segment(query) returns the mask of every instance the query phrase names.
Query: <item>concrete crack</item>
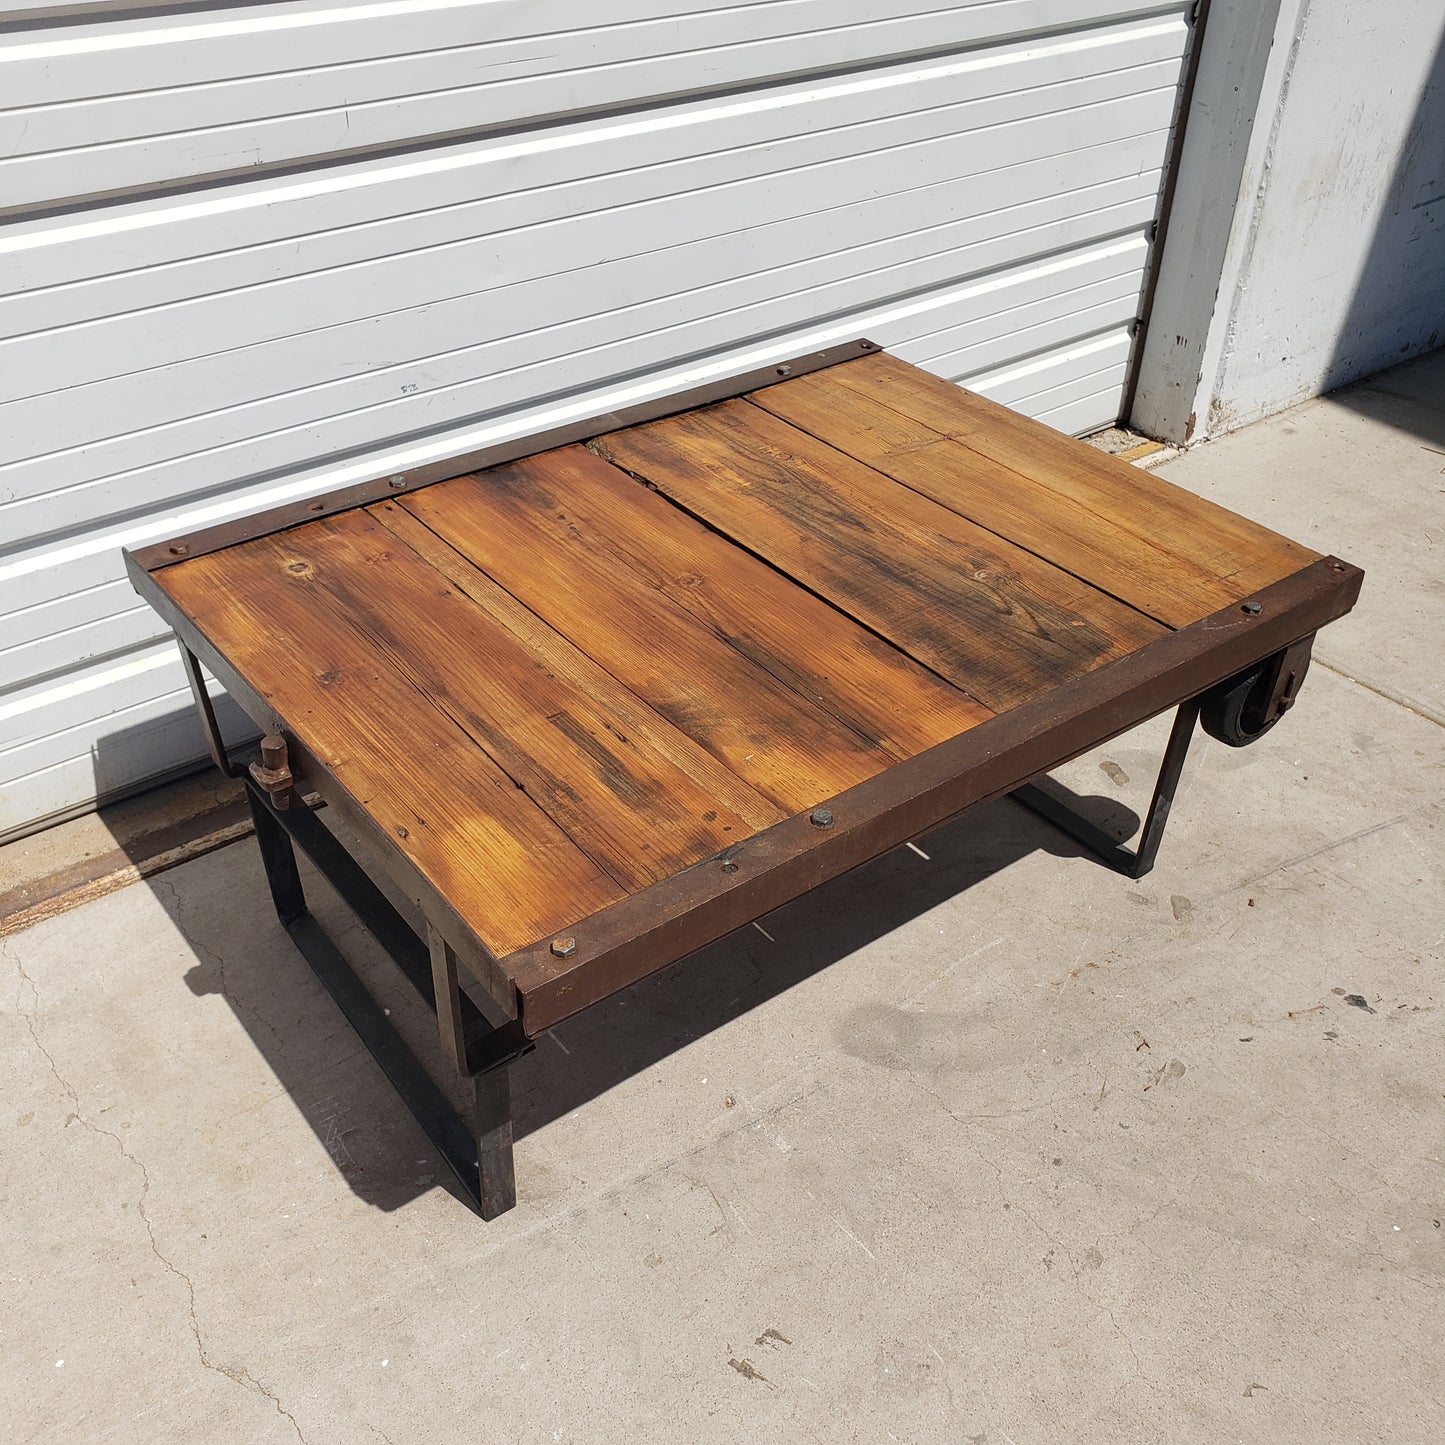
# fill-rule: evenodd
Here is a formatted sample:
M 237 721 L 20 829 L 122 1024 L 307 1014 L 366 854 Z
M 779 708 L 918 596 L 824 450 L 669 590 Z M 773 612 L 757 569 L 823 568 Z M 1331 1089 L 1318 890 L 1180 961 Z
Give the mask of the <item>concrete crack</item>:
M 1137 1380 L 1152 1388 L 1156 1388 L 1153 1382 L 1144 1372 L 1137 1352 L 1128 1333 L 1119 1324 L 1112 1309 L 1103 1307 L 1114 1333 L 1127 1349 L 1133 1363 L 1134 1374 L 1132 1379 L 1123 1381 L 1114 1392 L 1113 1400 L 1117 1400 L 1118 1395 L 1132 1383 Z
M 188 1318 L 199 1361 L 206 1370 L 216 1373 L 270 1401 L 277 1413 L 289 1421 L 301 1445 L 308 1444 L 293 1414 L 284 1407 L 275 1393 L 244 1369 L 238 1370 L 212 1360 L 204 1343 L 196 1313 L 195 1283 L 160 1248 L 153 1222 L 146 1208 L 152 1182 L 144 1161 L 131 1152 L 121 1135 L 98 1125 L 83 1115 L 77 1091 L 60 1071 L 54 1057 L 41 1039 L 38 1027 L 39 998 L 37 985 L 19 958 L 1 941 L 0 950 L 13 960 L 21 981 L 16 996 L 16 1012 L 24 1020 L 32 1042 L 45 1061 L 54 1080 L 71 1105 L 64 1127 L 76 1123 L 93 1134 L 113 1142 L 120 1154 L 141 1176 L 141 1190 L 135 1206 L 146 1231 L 151 1251 L 163 1268 L 182 1282 L 186 1290 Z M 26 1008 L 23 1001 L 28 987 L 31 1007 Z
M 971 1119 L 958 1113 L 936 1092 L 928 1087 L 915 1076 L 910 1081 L 931 1099 L 963 1129 L 963 1143 L 994 1175 L 1001 1195 L 1005 1192 L 1003 1170 L 988 1157 L 969 1136 L 968 1125 Z M 1021 1200 L 1012 1200 L 1023 1217 L 1052 1245 L 1066 1257 L 1075 1276 L 1079 1273 L 1078 1263 L 1069 1247 L 1045 1226 Z M 1020 1181 L 1028 1184 L 1033 1181 Z

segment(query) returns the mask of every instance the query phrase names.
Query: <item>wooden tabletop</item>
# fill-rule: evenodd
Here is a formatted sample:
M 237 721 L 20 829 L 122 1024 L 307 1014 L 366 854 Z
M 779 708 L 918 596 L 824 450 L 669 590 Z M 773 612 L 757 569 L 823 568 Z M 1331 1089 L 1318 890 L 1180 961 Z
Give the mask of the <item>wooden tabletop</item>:
M 790 839 L 826 838 L 811 811 L 994 718 L 1043 704 L 1060 690 L 1311 567 L 1316 554 L 1241 517 L 884 354 L 868 354 L 729 399 L 468 474 L 169 564 L 150 573 L 175 614 L 260 698 L 306 754 L 370 819 L 497 961 L 538 1028 L 598 995 L 578 974 L 589 957 L 589 921 L 647 895 L 699 869 L 737 871 L 753 841 L 788 823 Z M 578 940 L 576 957 L 559 958 L 549 945 L 559 935 Z

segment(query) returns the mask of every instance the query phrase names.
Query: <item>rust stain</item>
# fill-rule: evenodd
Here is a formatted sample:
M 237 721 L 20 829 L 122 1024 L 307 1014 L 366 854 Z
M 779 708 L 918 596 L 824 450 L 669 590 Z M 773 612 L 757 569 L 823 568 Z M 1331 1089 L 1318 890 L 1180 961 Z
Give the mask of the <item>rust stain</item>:
M 748 1360 L 730 1357 L 727 1364 L 746 1379 L 768 1384 L 771 1389 L 771 1384 Z

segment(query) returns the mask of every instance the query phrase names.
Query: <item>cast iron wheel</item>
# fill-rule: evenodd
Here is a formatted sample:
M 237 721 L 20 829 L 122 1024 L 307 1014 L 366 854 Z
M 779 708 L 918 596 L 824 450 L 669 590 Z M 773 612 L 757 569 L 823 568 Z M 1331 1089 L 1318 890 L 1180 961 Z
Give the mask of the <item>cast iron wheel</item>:
M 1232 747 L 1243 747 L 1257 740 L 1270 730 L 1293 704 L 1308 667 L 1312 640 L 1311 636 L 1237 674 L 1201 698 L 1200 725 L 1209 736 Z

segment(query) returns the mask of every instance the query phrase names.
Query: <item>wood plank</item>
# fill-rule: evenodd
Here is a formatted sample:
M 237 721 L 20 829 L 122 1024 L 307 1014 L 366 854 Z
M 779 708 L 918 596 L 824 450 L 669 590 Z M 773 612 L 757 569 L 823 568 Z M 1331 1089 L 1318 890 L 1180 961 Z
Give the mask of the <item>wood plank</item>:
M 755 830 L 638 735 L 624 729 L 597 701 L 555 674 L 521 642 L 439 574 L 398 537 L 360 510 L 299 529 L 285 538 L 292 559 L 283 570 L 293 587 L 312 590 L 329 617 L 354 630 L 419 691 L 418 705 L 434 707 L 453 719 L 579 847 L 623 887 L 632 890 L 681 870 L 747 837 Z M 425 777 L 426 758 L 406 761 L 420 786 L 440 790 L 450 785 L 445 777 Z
M 839 387 L 878 401 L 963 445 L 989 461 L 1031 479 L 1215 577 L 1233 601 L 1319 560 L 1317 553 L 1151 473 L 1132 466 L 893 357 L 876 354 L 830 369 Z
M 602 534 L 577 524 L 552 496 L 549 479 L 556 470 L 575 464 L 566 448 L 439 484 L 398 501 L 677 727 L 769 799 L 793 814 L 888 766 L 889 755 L 760 668 L 715 631 L 631 569 Z
M 696 869 L 636 894 L 576 926 L 577 951 L 562 961 L 535 945 L 504 961 L 519 990 L 523 1024 L 533 1033 L 552 1025 L 793 898 L 987 800 L 998 796 L 1233 674 L 1348 611 L 1358 595 L 1361 573 L 1348 565 L 1325 559 L 1263 591 L 1261 613 L 1243 616 L 1236 603 L 1101 669 L 1077 677 L 1013 712 L 1000 715 L 881 774 L 832 802 L 835 825 L 822 833 L 800 817 L 790 818 L 745 844 L 735 856 L 736 872 Z
M 757 665 L 900 760 L 990 717 L 990 711 L 851 619 L 742 549 L 735 547 L 664 498 L 582 447 L 557 453 L 547 471 L 546 509 L 565 512 L 568 526 L 585 529 L 597 548 L 692 614 Z M 376 514 L 408 515 L 388 502 Z M 526 617 L 530 615 L 493 584 L 487 583 Z M 406 534 L 419 551 L 425 542 Z M 434 566 L 445 562 L 426 552 Z
M 643 478 L 689 510 L 846 611 L 997 712 L 1016 705 L 1051 686 L 1140 647 L 1163 632 L 1161 624 L 748 403 L 738 400 L 607 435 L 591 444 L 599 453 Z
M 279 714 L 303 744 L 498 957 L 554 933 L 586 913 L 625 896 L 625 891 L 582 852 L 450 718 L 422 702 L 411 682 L 400 675 L 359 632 L 340 623 L 315 588 L 291 585 L 291 534 L 258 540 L 157 573 L 156 582 L 207 639 Z
M 844 384 L 835 368 L 749 394 L 748 401 L 970 520 L 1173 627 L 1185 625 L 1237 598 L 1236 586 L 1121 522 L 1118 518 L 1035 477 L 1002 465 L 944 432 L 904 414 L 874 394 Z M 1146 522 L 1150 501 L 1145 493 L 1135 511 Z
M 781 819 L 784 813 L 673 726 L 409 512 L 390 500 L 367 508 L 369 514 L 399 538 L 491 618 L 517 638 L 552 673 L 597 703 L 625 732 L 641 739 L 696 781 L 728 811 L 736 814 L 757 830 Z

